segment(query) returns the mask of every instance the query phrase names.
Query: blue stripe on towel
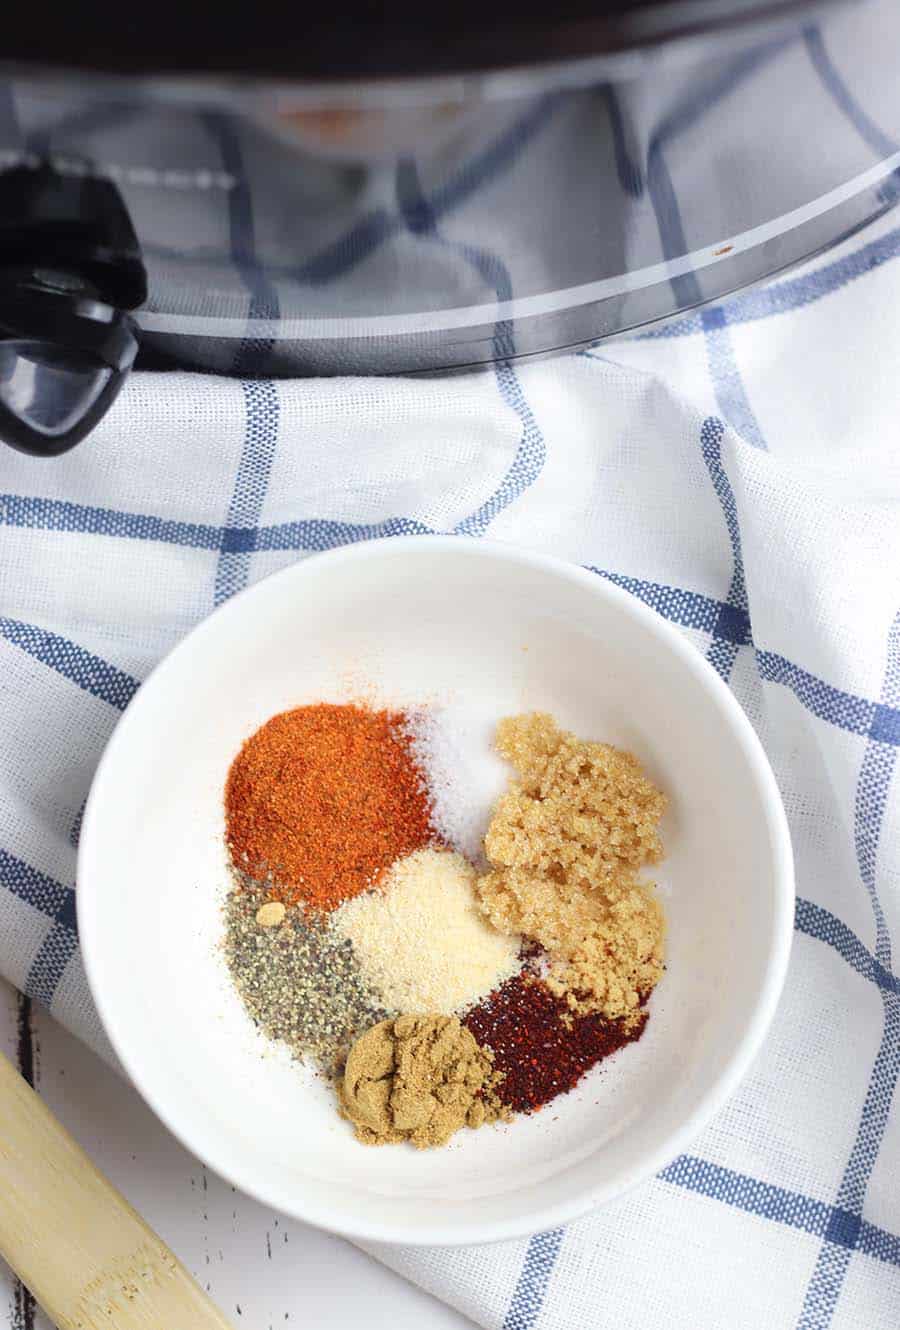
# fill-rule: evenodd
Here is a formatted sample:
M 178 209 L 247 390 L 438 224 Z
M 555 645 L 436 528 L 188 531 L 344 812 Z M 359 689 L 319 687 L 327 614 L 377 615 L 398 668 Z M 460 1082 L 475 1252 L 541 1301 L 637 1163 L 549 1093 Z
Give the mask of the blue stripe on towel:
M 565 1229 L 558 1228 L 534 1235 L 530 1238 L 521 1270 L 502 1326 L 502 1330 L 532 1330 L 543 1305 L 550 1279 L 564 1235 Z
M 126 706 L 139 686 L 139 681 L 95 654 L 87 651 L 65 637 L 34 625 L 0 616 L 0 636 L 12 644 L 88 692 L 120 710 Z
M 853 1251 L 858 1247 L 862 1230 L 862 1212 L 868 1185 L 879 1154 L 900 1072 L 900 993 L 882 984 L 879 989 L 884 1009 L 882 1037 L 869 1082 L 856 1135 L 846 1163 L 831 1216 L 806 1292 L 797 1330 L 826 1330 L 833 1318 Z M 892 968 L 891 940 L 878 889 L 878 853 L 887 801 L 896 763 L 897 747 L 870 735 L 862 759 L 856 793 L 854 817 L 854 834 L 860 879 L 869 898 L 875 922 L 875 958 L 888 974 Z M 889 637 L 881 705 L 895 709 L 900 701 L 900 613 L 894 620 Z

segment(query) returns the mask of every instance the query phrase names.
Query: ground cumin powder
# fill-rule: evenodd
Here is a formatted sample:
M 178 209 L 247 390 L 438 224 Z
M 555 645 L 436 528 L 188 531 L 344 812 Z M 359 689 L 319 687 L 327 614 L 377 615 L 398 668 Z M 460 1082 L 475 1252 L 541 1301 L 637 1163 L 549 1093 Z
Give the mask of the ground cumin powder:
M 463 1126 L 474 1128 L 508 1115 L 495 1095 L 497 1079 L 491 1055 L 478 1045 L 473 1035 L 454 1017 L 440 1015 L 402 1016 L 376 1024 L 356 1041 L 349 1054 L 339 1092 L 341 1113 L 354 1124 L 356 1138 L 364 1144 L 377 1145 L 407 1141 L 419 1149 L 443 1145 Z
M 484 913 L 497 929 L 534 938 L 550 956 L 549 989 L 565 997 L 573 1011 L 639 1019 L 640 1006 L 663 974 L 665 920 L 653 886 L 638 880 L 637 869 L 662 857 L 657 825 L 666 807 L 666 797 L 645 777 L 635 756 L 608 745 L 583 741 L 559 728 L 548 714 L 536 713 L 503 719 L 497 729 L 496 750 L 513 765 L 519 778 L 498 801 L 484 842 L 491 869 L 475 887 Z

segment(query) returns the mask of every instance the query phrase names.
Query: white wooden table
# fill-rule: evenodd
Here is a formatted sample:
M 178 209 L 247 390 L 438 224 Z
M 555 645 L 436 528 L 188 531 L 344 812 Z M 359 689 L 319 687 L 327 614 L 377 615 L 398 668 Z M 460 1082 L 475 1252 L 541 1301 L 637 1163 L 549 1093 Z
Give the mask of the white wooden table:
M 318 1330 L 357 1330 L 366 1323 L 390 1324 L 393 1330 L 472 1330 L 472 1323 L 410 1284 L 346 1242 L 278 1216 L 235 1191 L 184 1150 L 143 1103 L 135 1091 L 41 1010 L 31 1008 L 0 980 L 0 1048 L 29 1074 L 47 1104 L 119 1189 L 174 1250 L 239 1330 L 275 1330 L 295 1326 Z M 49 1330 L 49 1323 L 0 1260 L 0 1330 Z

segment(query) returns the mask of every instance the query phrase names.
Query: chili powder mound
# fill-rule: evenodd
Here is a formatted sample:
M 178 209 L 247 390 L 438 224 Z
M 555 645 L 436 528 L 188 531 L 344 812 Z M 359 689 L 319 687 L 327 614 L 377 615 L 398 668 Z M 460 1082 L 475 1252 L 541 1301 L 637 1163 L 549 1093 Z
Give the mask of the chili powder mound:
M 588 1070 L 621 1047 L 640 1038 L 648 1016 L 643 1010 L 636 1017 L 609 1019 L 595 1013 L 573 1016 L 564 997 L 556 997 L 540 979 L 526 973 L 513 977 L 462 1018 L 478 1043 L 493 1050 L 495 1071 L 504 1074 L 495 1091 L 501 1102 L 515 1112 L 533 1112 L 560 1094 L 570 1091 Z
M 270 896 L 289 905 L 302 901 L 317 910 L 329 910 L 374 885 L 395 860 L 435 842 L 428 793 L 400 712 L 368 710 L 358 705 L 321 704 L 297 708 L 274 716 L 246 741 L 230 767 L 225 790 L 226 841 L 234 866 L 254 878 L 270 882 Z

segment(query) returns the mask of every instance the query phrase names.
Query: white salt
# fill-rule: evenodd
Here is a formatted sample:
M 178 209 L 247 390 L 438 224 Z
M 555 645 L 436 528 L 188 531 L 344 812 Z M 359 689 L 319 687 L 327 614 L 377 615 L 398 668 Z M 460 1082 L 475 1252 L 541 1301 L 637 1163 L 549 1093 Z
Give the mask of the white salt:
M 421 711 L 410 716 L 408 726 L 416 759 L 425 772 L 433 805 L 432 821 L 438 836 L 477 866 L 485 867 L 483 843 L 495 801 L 508 785 L 510 770 L 494 751 L 494 739 L 498 718 L 505 713 L 494 704 L 455 703 L 439 709 Z

